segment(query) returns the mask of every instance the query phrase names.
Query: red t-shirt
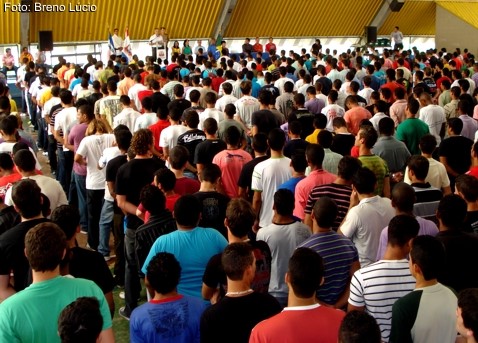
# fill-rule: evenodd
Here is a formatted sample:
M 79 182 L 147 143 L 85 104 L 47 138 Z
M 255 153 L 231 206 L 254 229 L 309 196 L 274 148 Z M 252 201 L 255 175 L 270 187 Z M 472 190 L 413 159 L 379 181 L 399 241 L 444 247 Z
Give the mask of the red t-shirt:
M 478 179 L 478 167 L 472 167 L 468 173 L 467 171 L 467 174 L 473 176 Z
M 159 145 L 160 135 L 163 129 L 170 126 L 170 124 L 169 120 L 165 120 L 160 119 L 158 122 L 150 126 L 149 129 L 153 134 L 154 140 L 154 145 L 155 149 L 161 153 L 162 149 Z
M 225 81 L 222 77 L 215 77 L 211 79 L 213 80 L 212 81 L 211 88 L 217 93 L 219 92 L 219 88 L 221 84 Z
M 197 180 L 192 179 L 187 177 L 181 177 L 183 178 L 178 178 L 176 179 L 176 183 L 174 188 L 174 192 L 180 196 L 183 195 L 189 194 L 193 194 L 199 191 L 200 187 L 200 182 Z
M 172 212 L 174 212 L 174 206 L 176 202 L 181 196 L 179 194 L 175 194 L 166 197 L 166 208 Z
M 13 186 L 13 184 L 17 182 L 22 178 L 21 174 L 19 174 L 14 168 L 14 173 L 11 174 L 6 176 L 0 177 L 0 196 L 3 200 L 5 197 L 5 195 L 9 188 Z

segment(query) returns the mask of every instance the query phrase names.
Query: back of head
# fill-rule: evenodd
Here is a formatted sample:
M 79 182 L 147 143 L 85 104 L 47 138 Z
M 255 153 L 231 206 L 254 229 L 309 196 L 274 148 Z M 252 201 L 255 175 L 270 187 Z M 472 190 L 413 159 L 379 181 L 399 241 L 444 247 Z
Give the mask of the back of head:
M 173 254 L 166 252 L 161 252 L 152 258 L 148 265 L 146 275 L 147 284 L 148 284 L 153 288 L 156 293 L 163 294 L 168 294 L 175 290 L 179 282 L 181 274 L 181 266 Z
M 389 117 L 384 117 L 379 121 L 379 125 L 378 128 L 381 135 L 390 136 L 392 136 L 394 133 L 395 124 L 393 120 Z
M 294 155 L 291 156 L 291 165 L 295 172 L 300 173 L 305 173 L 306 170 L 308 165 L 305 155 L 302 150 L 296 150 L 294 154 Z
M 242 137 L 241 133 L 237 127 L 235 126 L 231 126 L 229 127 L 228 127 L 225 133 L 225 137 L 224 138 L 226 143 L 232 147 L 238 147 L 240 144 Z
M 143 155 L 147 154 L 153 144 L 153 137 L 152 132 L 148 129 L 141 129 L 137 131 L 136 131 L 133 136 L 131 142 L 131 148 L 136 155 Z
M 218 124 L 215 118 L 208 118 L 204 121 L 203 126 L 204 132 L 210 135 L 215 135 L 218 130 Z
M 411 97 L 409 97 L 407 105 L 407 108 L 411 114 L 415 116 L 418 112 L 420 108 L 420 103 L 415 98 Z
M 419 224 L 415 218 L 411 215 L 397 215 L 391 219 L 388 228 L 388 245 L 395 247 L 404 247 L 413 239 L 417 236 L 420 228 Z
M 274 197 L 274 208 L 277 214 L 284 216 L 292 216 L 294 208 L 294 194 L 290 190 L 286 189 L 280 189 L 275 192 Z
M 463 129 L 463 121 L 459 118 L 450 118 L 447 123 L 450 130 L 451 128 L 452 132 L 456 135 L 460 135 Z
M 429 168 L 429 163 L 428 159 L 423 156 L 419 155 L 414 155 L 412 156 L 411 156 L 407 165 L 410 171 L 414 173 L 416 178 L 421 181 L 425 181 L 426 178 L 428 174 Z
M 66 234 L 55 224 L 50 222 L 46 222 L 37 225 L 33 228 L 29 230 L 25 237 L 25 254 L 33 271 L 40 272 L 54 271 L 58 267 L 64 256 L 66 245 Z
M 167 168 L 162 168 L 158 170 L 157 170 L 154 175 L 154 179 L 156 184 L 161 185 L 161 189 L 166 192 L 174 189 L 176 182 L 176 178 L 173 172 Z
M 144 186 L 140 193 L 140 200 L 146 210 L 152 215 L 157 215 L 165 210 L 166 203 L 166 199 L 164 194 L 159 188 L 149 184 Z
M 224 109 L 224 112 L 228 118 L 233 118 L 233 117 L 236 113 L 236 109 L 235 105 L 231 103 L 232 104 L 227 104 Z
M 345 156 L 339 161 L 338 168 L 338 176 L 347 181 L 353 180 L 352 179 L 353 175 L 356 173 L 361 166 L 361 162 L 356 158 L 349 156 Z
M 41 204 L 41 189 L 34 180 L 30 179 L 23 179 L 13 185 L 12 194 L 12 200 L 16 208 L 19 213 L 23 218 L 28 219 L 36 217 L 40 215 L 42 207 Z
M 188 160 L 189 156 L 189 152 L 186 147 L 185 147 L 181 145 L 177 145 L 177 146 L 170 150 L 169 161 L 173 169 L 178 170 L 184 167 Z
M 61 205 L 52 211 L 51 218 L 52 222 L 56 224 L 62 229 L 66 236 L 66 239 L 69 240 L 75 236 L 78 226 L 80 222 L 80 215 L 78 210 L 75 206 L 67 205 Z
M 245 242 L 241 242 L 237 243 L 232 243 L 227 246 L 224 250 L 222 254 L 221 261 L 223 269 L 228 279 L 235 281 L 239 281 L 243 279 L 244 273 L 248 268 L 253 266 L 254 261 L 253 248 L 249 243 Z
M 256 218 L 256 215 L 254 210 L 249 202 L 241 198 L 235 198 L 230 201 L 227 207 L 226 211 L 227 227 L 231 232 L 233 236 L 240 238 L 247 236 L 251 230 L 253 225 Z
M 125 129 L 119 130 L 115 130 L 119 127 L 116 127 L 114 131 L 115 140 L 119 149 L 126 151 L 127 151 L 131 144 L 132 138 L 133 137 L 131 132 L 130 131 L 127 127 Z
M 455 185 L 456 189 L 463 197 L 467 202 L 476 202 L 478 199 L 478 179 L 470 175 L 464 174 L 457 177 L 455 181 Z
M 440 275 L 440 272 L 446 260 L 446 256 L 444 247 L 438 239 L 432 236 L 426 235 L 415 237 L 412 243 L 412 247 L 410 253 L 410 259 L 412 264 L 418 265 L 425 280 L 427 281 L 435 279 Z
M 174 208 L 174 216 L 178 225 L 188 227 L 195 227 L 199 221 L 202 210 L 201 204 L 197 198 L 192 195 L 182 195 L 176 202 Z
M 186 124 L 189 128 L 193 129 L 197 128 L 200 121 L 198 112 L 194 110 L 188 110 L 184 112 L 184 120 Z
M 11 155 L 7 153 L 0 153 L 0 168 L 4 170 L 12 170 L 14 166 L 14 164 Z
M 317 144 L 308 144 L 306 150 L 306 155 L 308 163 L 316 167 L 322 167 L 323 160 L 325 155 L 324 148 Z
M 415 191 L 413 187 L 406 183 L 400 182 L 393 187 L 392 194 L 392 205 L 402 212 L 408 213 L 412 213 L 414 204 L 416 202 Z
M 295 295 L 299 298 L 310 298 L 314 296 L 316 291 L 322 283 L 324 271 L 323 261 L 320 255 L 311 249 L 303 247 L 299 247 L 295 251 L 289 261 L 288 270 L 288 279 Z
M 215 164 L 211 163 L 205 165 L 201 172 L 201 181 L 209 182 L 214 184 L 215 183 L 216 183 L 221 176 L 221 170 L 219 166 Z
M 319 227 L 324 228 L 331 228 L 335 221 L 338 214 L 338 209 L 337 205 L 334 200 L 326 196 L 323 196 L 318 199 L 315 204 L 313 208 L 313 213 L 314 219 Z
M 419 146 L 422 153 L 430 155 L 434 152 L 437 146 L 437 141 L 435 136 L 430 134 L 423 135 L 419 142 Z
M 267 136 L 263 133 L 258 133 L 253 136 L 252 142 L 252 146 L 253 150 L 259 153 L 264 153 L 267 151 L 268 147 L 268 143 Z
M 327 130 L 321 130 L 318 135 L 317 137 L 317 141 L 319 145 L 325 149 L 329 149 L 331 147 L 333 140 L 333 136 L 331 132 Z
M 359 311 L 352 311 L 347 313 L 342 322 L 339 331 L 339 343 L 378 343 L 382 342 L 380 329 L 374 317 L 365 312 Z
M 359 133 L 359 134 L 360 139 L 363 139 L 363 143 L 366 148 L 371 149 L 373 148 L 378 139 L 378 135 L 376 130 L 375 130 L 373 126 L 367 126 L 361 126 Z
M 437 218 L 442 222 L 445 227 L 450 228 L 461 228 L 466 216 L 467 212 L 467 205 L 465 201 L 459 196 L 454 194 L 450 194 L 443 197 L 440 202 L 437 209 Z
M 100 311 L 100 305 L 98 299 L 91 297 L 81 297 L 76 300 L 64 308 L 60 314 L 58 321 L 58 333 L 62 343 L 95 343 L 102 330 L 103 324 L 103 318 Z
M 352 179 L 352 183 L 355 188 L 359 194 L 370 194 L 374 192 L 377 180 L 375 174 L 369 169 L 364 167 L 360 167 L 353 177 Z
M 3 134 L 8 135 L 13 135 L 18 127 L 18 121 L 16 117 L 14 116 L 10 115 L 5 117 L 0 121 L 0 129 Z
M 470 288 L 461 291 L 458 296 L 458 307 L 461 311 L 461 316 L 463 320 L 463 325 L 466 330 L 472 332 L 472 337 L 476 341 L 478 341 L 478 289 L 474 288 Z M 463 336 L 463 331 L 459 333 Z M 469 332 L 466 333 L 469 334 Z
M 272 150 L 276 151 L 280 151 L 283 149 L 285 142 L 285 137 L 284 133 L 281 129 L 277 128 L 275 128 L 270 131 L 268 135 L 268 144 L 271 149 Z

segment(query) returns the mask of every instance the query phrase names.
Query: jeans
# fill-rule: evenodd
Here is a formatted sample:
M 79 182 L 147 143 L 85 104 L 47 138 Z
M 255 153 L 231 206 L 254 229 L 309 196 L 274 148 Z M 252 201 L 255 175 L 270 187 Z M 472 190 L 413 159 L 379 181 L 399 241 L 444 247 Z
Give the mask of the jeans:
M 30 94 L 28 92 L 27 95 L 27 100 L 26 98 L 29 113 L 30 119 L 31 124 L 34 126 L 34 130 L 38 130 L 38 124 L 36 118 L 37 107 L 33 102 Z
M 47 124 L 44 118 L 41 118 L 41 114 L 38 114 L 39 118 L 37 119 L 38 131 L 37 145 L 43 150 L 47 150 L 48 146 L 47 129 Z
M 125 236 L 125 281 L 125 311 L 128 316 L 130 316 L 132 311 L 138 306 L 137 301 L 140 295 L 141 287 L 138 269 L 135 256 L 135 230 L 130 229 L 126 229 Z
M 57 142 L 54 137 L 53 135 L 48 135 L 48 157 L 50 164 L 51 171 L 56 173 L 58 165 L 56 150 L 57 152 Z
M 92 190 L 86 189 L 87 197 L 88 221 L 88 243 L 91 249 L 97 250 L 99 243 L 99 223 L 101 214 L 101 210 L 103 205 L 104 195 L 105 189 L 97 190 Z
M 114 202 L 108 200 L 104 200 L 101 212 L 99 224 L 99 242 L 98 251 L 104 256 L 109 256 L 110 252 L 109 245 L 109 241 L 111 229 L 113 223 L 114 215 Z
M 58 162 L 56 179 L 60 182 L 65 193 L 65 194 L 69 194 L 69 189 L 71 180 L 71 176 L 73 164 L 73 159 L 74 155 L 72 151 L 65 151 L 61 148 L 57 148 L 58 158 Z
M 125 248 L 124 244 L 125 240 L 124 225 L 124 214 L 119 210 L 114 214 L 113 225 L 114 247 L 115 254 L 116 256 L 115 260 L 114 271 L 115 281 L 117 285 L 124 286 L 125 282 Z
M 80 226 L 82 230 L 88 232 L 88 210 L 87 203 L 86 180 L 86 175 L 79 175 L 72 171 L 72 183 L 74 184 L 76 192 L 78 207 L 80 215 Z M 70 187 L 70 195 L 72 195 L 72 191 Z M 72 200 L 70 200 L 71 205 Z

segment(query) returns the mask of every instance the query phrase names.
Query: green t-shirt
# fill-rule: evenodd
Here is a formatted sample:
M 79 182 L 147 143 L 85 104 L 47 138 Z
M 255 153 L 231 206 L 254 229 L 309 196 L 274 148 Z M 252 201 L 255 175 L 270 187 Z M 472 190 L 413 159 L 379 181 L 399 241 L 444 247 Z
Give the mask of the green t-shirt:
M 376 155 L 368 155 L 366 156 L 361 156 L 358 158 L 361 162 L 363 167 L 370 169 L 375 175 L 377 179 L 377 186 L 375 190 L 375 195 L 383 196 L 384 179 L 389 176 L 389 171 L 388 166 L 385 160 L 380 157 Z
M 62 310 L 68 305 L 80 297 L 94 297 L 99 300 L 101 313 L 103 318 L 103 330 L 111 328 L 112 324 L 109 308 L 103 293 L 97 285 L 92 281 L 59 276 L 49 280 L 32 284 L 24 290 L 10 297 L 0 304 L 0 342 L 9 342 L 50 343 L 61 342 L 58 333 L 58 318 Z
M 420 155 L 419 142 L 421 138 L 425 135 L 429 133 L 429 128 L 427 124 L 421 120 L 417 118 L 409 118 L 404 121 L 398 125 L 395 136 L 397 140 L 403 141 L 406 145 L 411 155 Z

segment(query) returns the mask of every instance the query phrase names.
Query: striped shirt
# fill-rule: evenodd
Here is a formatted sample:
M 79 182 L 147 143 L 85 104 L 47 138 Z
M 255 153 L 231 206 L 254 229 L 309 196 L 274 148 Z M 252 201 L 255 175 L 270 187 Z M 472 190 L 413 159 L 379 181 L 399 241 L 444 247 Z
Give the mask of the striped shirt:
M 347 212 L 350 204 L 350 198 L 352 190 L 351 186 L 332 183 L 330 184 L 316 186 L 310 193 L 307 201 L 305 210 L 305 214 L 311 214 L 311 213 L 316 202 L 320 197 L 326 196 L 334 200 L 338 207 L 338 214 L 336 219 L 332 228 L 333 230 L 337 231 Z
M 400 260 L 381 260 L 357 271 L 352 278 L 350 289 L 349 304 L 357 307 L 361 307 L 365 306 L 365 310 L 375 318 L 381 330 L 383 341 L 387 343 L 390 335 L 392 312 L 392 307 L 395 301 L 414 290 L 415 284 L 415 280 L 411 275 L 409 268 L 408 260 L 404 259 Z
M 352 263 L 358 261 L 358 253 L 353 243 L 347 238 L 332 231 L 325 232 L 313 234 L 310 238 L 303 242 L 300 246 L 310 248 L 319 254 L 323 258 L 324 264 L 324 283 L 320 288 L 317 293 L 318 298 L 322 301 L 328 304 L 335 304 L 340 296 L 348 285 L 351 267 Z

